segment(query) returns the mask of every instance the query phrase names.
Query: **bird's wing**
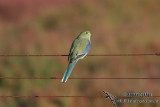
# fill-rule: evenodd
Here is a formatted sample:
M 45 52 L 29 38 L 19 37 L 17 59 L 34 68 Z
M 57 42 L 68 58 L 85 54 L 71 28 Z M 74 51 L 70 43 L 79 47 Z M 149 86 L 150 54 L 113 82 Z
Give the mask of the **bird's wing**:
M 78 43 L 78 39 L 76 38 L 73 42 L 70 49 L 68 59 L 69 62 L 70 58 L 72 55 L 77 43 Z
M 70 54 L 70 61 L 72 62 L 82 57 L 86 54 L 87 54 L 90 48 L 90 44 L 91 45 L 89 41 L 86 39 L 78 39 L 73 42 L 73 46 L 70 48 L 72 48 Z

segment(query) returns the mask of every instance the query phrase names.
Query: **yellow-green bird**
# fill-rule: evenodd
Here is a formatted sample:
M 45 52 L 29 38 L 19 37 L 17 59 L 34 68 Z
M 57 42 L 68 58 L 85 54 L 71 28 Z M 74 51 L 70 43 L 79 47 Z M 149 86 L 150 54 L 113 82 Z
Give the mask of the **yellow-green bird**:
M 65 83 L 70 75 L 75 65 L 79 59 L 82 59 L 86 56 L 90 49 L 91 45 L 91 41 L 90 39 L 91 35 L 90 31 L 83 31 L 85 32 L 81 32 L 78 36 L 73 42 L 70 49 L 68 59 L 69 63 L 67 68 L 62 79 L 62 82 Z

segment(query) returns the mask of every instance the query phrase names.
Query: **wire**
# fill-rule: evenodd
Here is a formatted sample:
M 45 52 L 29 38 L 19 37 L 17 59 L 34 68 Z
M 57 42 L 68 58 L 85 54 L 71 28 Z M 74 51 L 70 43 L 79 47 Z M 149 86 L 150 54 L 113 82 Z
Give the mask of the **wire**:
M 105 96 L 0 96 L 0 98 L 41 98 L 39 97 L 44 98 L 58 98 L 56 97 L 62 98 L 67 97 L 68 98 L 72 97 L 73 98 L 100 98 Z
M 37 95 L 39 96 L 36 95 L 34 96 L 0 96 L 0 98 L 105 98 L 105 96 L 41 96 Z M 129 98 L 131 97 L 123 96 L 115 96 L 118 98 Z M 160 96 L 148 96 L 148 98 L 160 98 Z M 141 98 L 143 98 L 142 96 Z M 145 97 L 146 97 L 146 96 L 145 95 Z
M 160 79 L 160 78 L 114 78 L 100 77 L 71 77 L 68 79 L 119 79 L 117 80 L 122 79 Z M 60 77 L 0 77 L 0 79 L 63 79 Z
M 144 53 L 140 54 L 92 54 L 86 56 L 160 56 L 160 53 Z M 66 54 L 58 54 L 52 55 L 42 54 L 44 55 L 40 54 L 34 54 L 36 55 L 31 54 L 27 54 L 15 55 L 11 54 L 13 55 L 5 54 L 1 54 L 0 56 L 3 57 L 14 57 L 12 56 L 19 57 L 32 56 L 69 56 Z

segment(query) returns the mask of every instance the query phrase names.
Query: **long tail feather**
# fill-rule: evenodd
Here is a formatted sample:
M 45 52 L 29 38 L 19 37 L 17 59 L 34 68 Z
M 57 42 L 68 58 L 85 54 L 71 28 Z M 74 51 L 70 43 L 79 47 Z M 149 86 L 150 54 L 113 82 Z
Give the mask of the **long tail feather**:
M 68 66 L 66 70 L 62 79 L 62 82 L 65 83 L 70 75 L 77 61 L 75 61 L 73 62 L 68 64 Z

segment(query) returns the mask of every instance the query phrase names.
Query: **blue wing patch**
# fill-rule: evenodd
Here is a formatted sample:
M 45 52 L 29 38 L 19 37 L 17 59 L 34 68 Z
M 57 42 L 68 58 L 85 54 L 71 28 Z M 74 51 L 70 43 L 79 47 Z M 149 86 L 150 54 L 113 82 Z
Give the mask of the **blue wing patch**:
M 84 54 L 87 54 L 89 52 L 91 45 L 90 41 L 88 39 L 88 44 L 85 50 Z
M 88 39 L 88 44 L 86 48 L 84 53 L 80 55 L 79 55 L 75 58 L 72 60 L 72 62 L 82 57 L 89 52 L 91 45 L 90 41 Z

